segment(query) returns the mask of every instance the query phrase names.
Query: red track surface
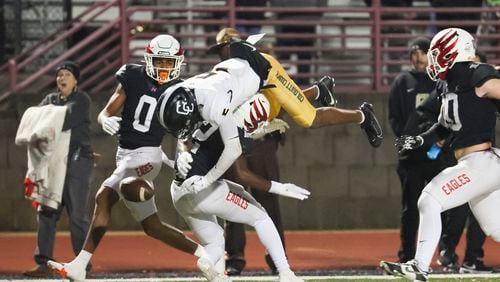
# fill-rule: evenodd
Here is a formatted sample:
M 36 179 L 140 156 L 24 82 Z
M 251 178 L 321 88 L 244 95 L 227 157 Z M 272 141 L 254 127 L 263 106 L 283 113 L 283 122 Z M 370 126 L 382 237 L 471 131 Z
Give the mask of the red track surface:
M 376 268 L 380 260 L 396 260 L 396 254 L 399 243 L 398 230 L 385 230 L 383 231 L 331 231 L 309 232 L 299 231 L 286 233 L 287 247 L 287 252 L 292 268 L 299 270 Z M 135 272 L 148 271 L 195 270 L 195 259 L 190 255 L 182 253 L 140 233 L 134 232 L 111 232 L 106 235 L 93 258 L 93 272 Z M 34 266 L 32 258 L 35 245 L 35 233 L 0 233 L 0 273 L 20 273 Z M 258 241 L 255 233 L 248 232 L 246 252 L 247 264 L 246 270 L 264 270 L 266 266 L 263 258 L 264 250 Z M 74 256 L 71 250 L 68 234 L 62 234 L 57 237 L 55 254 L 56 258 L 64 262 L 70 261 Z M 500 245 L 488 238 L 485 244 L 485 264 L 500 268 Z M 461 259 L 464 253 L 464 244 L 460 243 L 457 252 Z

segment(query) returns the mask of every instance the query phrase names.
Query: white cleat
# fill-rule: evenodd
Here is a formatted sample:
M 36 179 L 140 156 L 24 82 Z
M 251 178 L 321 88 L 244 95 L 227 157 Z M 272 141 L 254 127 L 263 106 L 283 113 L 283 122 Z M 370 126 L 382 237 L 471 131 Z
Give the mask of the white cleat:
M 218 272 L 213 264 L 210 260 L 206 258 L 200 257 L 197 262 L 197 266 L 207 280 L 211 282 L 229 282 L 232 280 L 224 274 Z
M 48 267 L 54 272 L 64 278 L 68 279 L 72 281 L 85 281 L 86 273 L 85 267 L 84 269 L 79 269 L 71 263 L 57 263 L 59 262 L 49 260 L 47 263 Z
M 293 271 L 289 270 L 282 272 L 279 275 L 279 282 L 304 282 L 304 280 L 299 277 L 297 277 Z

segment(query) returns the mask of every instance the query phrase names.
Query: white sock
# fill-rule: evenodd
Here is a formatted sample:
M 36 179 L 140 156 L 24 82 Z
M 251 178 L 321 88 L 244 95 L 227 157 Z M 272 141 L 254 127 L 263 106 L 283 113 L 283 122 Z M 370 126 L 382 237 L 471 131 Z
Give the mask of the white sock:
M 215 264 L 215 269 L 218 273 L 223 274 L 225 274 L 226 256 L 226 254 L 224 254 Z
M 418 241 L 415 258 L 420 268 L 424 271 L 428 271 L 434 253 L 439 241 L 442 229 L 441 217 L 442 207 L 430 194 L 423 192 L 418 202 L 419 214 L 419 222 Z
M 77 257 L 71 262 L 71 263 L 83 268 L 85 270 L 92 256 L 92 253 L 89 252 L 84 250 L 81 250 Z
M 208 257 L 208 255 L 203 246 L 199 245 L 198 246 L 196 250 L 195 249 L 194 255 L 199 258 L 202 257 Z
M 359 110 L 360 114 L 361 112 L 362 118 L 361 122 L 358 123 L 361 124 L 365 121 L 365 116 L 363 112 L 364 111 Z
M 267 250 L 276 266 L 279 273 L 286 271 L 290 269 L 284 250 L 279 234 L 275 226 L 270 217 L 266 217 L 265 219 L 257 221 L 254 226 L 257 234 L 261 242 Z

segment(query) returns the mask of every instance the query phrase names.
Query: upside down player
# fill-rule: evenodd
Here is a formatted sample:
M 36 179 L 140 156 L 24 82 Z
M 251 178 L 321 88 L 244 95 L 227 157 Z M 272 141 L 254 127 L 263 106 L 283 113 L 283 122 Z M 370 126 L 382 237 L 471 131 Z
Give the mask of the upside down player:
M 271 104 L 270 121 L 277 117 L 282 107 L 296 123 L 305 128 L 316 128 L 326 126 L 353 123 L 359 123 L 366 133 L 370 144 L 374 147 L 380 146 L 382 139 L 382 131 L 374 113 L 371 105 L 365 102 L 356 110 L 341 109 L 334 107 L 337 101 L 332 97 L 333 85 L 333 79 L 328 76 L 324 77 L 314 86 L 302 91 L 288 75 L 281 64 L 271 55 L 259 52 L 253 44 L 241 40 L 239 32 L 232 28 L 224 28 L 217 35 L 217 44 L 211 47 L 209 51 L 218 53 L 221 59 L 238 58 L 247 61 L 261 80 L 260 88 Z M 325 107 L 316 108 L 308 101 L 314 99 L 318 101 Z
M 224 237 L 223 230 L 217 222 L 217 217 L 235 222 L 245 223 L 255 228 L 259 238 L 268 251 L 278 269 L 281 281 L 303 281 L 291 271 L 278 233 L 272 221 L 265 211 L 240 185 L 220 179 L 227 170 L 241 154 L 242 150 L 239 138 L 238 125 L 234 113 L 239 106 L 251 98 L 258 90 L 260 79 L 250 67 L 247 61 L 239 59 L 231 59 L 215 66 L 214 71 L 193 77 L 167 90 L 160 99 L 157 107 L 158 119 L 167 130 L 180 140 L 192 137 L 193 145 L 191 151 L 194 160 L 185 180 L 180 173 L 179 160 L 176 164 L 176 179 L 172 182 L 171 191 L 175 208 L 184 218 L 207 251 L 209 260 L 198 260 L 198 266 L 201 270 L 205 267 L 211 268 L 224 258 Z M 306 198 L 310 192 L 299 187 L 282 184 L 284 194 L 292 190 Z M 220 271 L 217 279 L 225 279 Z
M 129 181 L 130 177 L 143 179 L 152 189 L 154 180 L 160 171 L 162 163 L 162 151 L 160 145 L 166 130 L 158 123 L 154 113 L 158 98 L 167 89 L 180 82 L 178 79 L 180 68 L 184 58 L 182 49 L 176 39 L 169 35 L 158 35 L 149 43 L 144 54 L 146 66 L 131 64 L 123 65 L 116 74 L 119 84 L 106 106 L 99 115 L 98 120 L 105 132 L 111 135 L 118 133 L 119 145 L 116 157 L 116 163 L 117 167 L 111 176 L 104 181 L 96 196 L 94 214 L 91 224 L 83 249 L 74 260 L 69 263 L 60 263 L 49 260 L 48 265 L 62 275 L 73 280 L 84 280 L 86 275 L 85 269 L 107 229 L 112 208 L 121 198 L 136 220 L 140 222 L 146 234 L 184 252 L 201 257 L 205 255 L 205 249 L 187 237 L 179 230 L 160 221 L 153 197 L 135 201 L 123 191 L 124 181 Z M 121 118 L 116 116 L 122 107 Z
M 396 140 L 396 145 L 401 152 L 415 149 L 425 144 L 432 144 L 452 134 L 453 139 L 450 144 L 459 163 L 442 171 L 425 187 L 418 201 L 420 220 L 416 255 L 414 259 L 404 263 L 381 262 L 381 266 L 389 273 L 417 281 L 427 281 L 430 263 L 441 234 L 441 212 L 468 203 L 474 215 L 484 232 L 500 243 L 500 214 L 497 209 L 500 203 L 500 150 L 491 146 L 495 136 L 496 114 L 497 110 L 494 99 L 500 100 L 500 77 L 493 67 L 487 64 L 474 63 L 475 52 L 474 39 L 467 31 L 457 28 L 448 28 L 437 33 L 432 40 L 428 53 L 429 61 L 427 72 L 432 79 L 446 80 L 448 86 L 441 95 L 442 105 L 439 121 L 428 131 L 418 136 L 402 136 Z

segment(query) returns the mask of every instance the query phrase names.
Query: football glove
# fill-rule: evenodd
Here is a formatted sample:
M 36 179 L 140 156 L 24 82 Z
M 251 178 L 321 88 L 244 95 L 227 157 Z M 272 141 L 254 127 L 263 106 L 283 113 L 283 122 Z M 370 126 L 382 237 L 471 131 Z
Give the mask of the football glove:
M 208 187 L 213 183 L 209 183 L 208 179 L 205 176 L 195 175 L 187 179 L 182 183 L 181 188 L 182 189 L 189 193 L 193 193 L 195 194 Z
M 420 136 L 412 136 L 404 135 L 395 139 L 395 145 L 398 151 L 399 156 L 400 155 L 404 155 L 407 151 L 416 149 L 422 146 L 424 142 L 424 139 Z
M 110 135 L 115 135 L 118 131 L 120 128 L 120 123 L 122 119 L 121 117 L 113 116 L 109 116 L 111 117 L 106 117 L 102 122 L 102 127 L 103 131 L 104 131 Z
M 296 199 L 301 200 L 307 199 L 311 193 L 307 190 L 295 185 L 296 184 L 286 183 L 281 183 L 273 181 L 271 181 L 271 186 L 269 190 L 270 194 L 271 193 Z
M 191 153 L 187 151 L 182 151 L 184 152 L 179 153 L 177 157 L 175 165 L 177 170 L 179 174 L 182 178 L 186 178 L 186 177 L 188 173 L 191 168 L 191 164 L 193 160 Z
M 373 110 L 373 106 L 371 104 L 364 102 L 359 108 L 362 113 L 363 113 L 364 119 L 360 126 L 365 132 L 367 136 L 368 140 L 372 147 L 378 147 L 381 145 L 383 138 L 383 134 L 382 129 L 377 119 Z
M 276 118 L 272 120 L 273 121 L 263 123 L 254 131 L 248 134 L 248 138 L 249 137 L 255 140 L 256 140 L 261 138 L 267 134 L 275 131 L 279 131 L 280 133 L 284 133 L 289 127 L 288 123 L 280 119 Z

